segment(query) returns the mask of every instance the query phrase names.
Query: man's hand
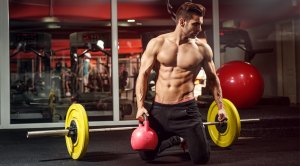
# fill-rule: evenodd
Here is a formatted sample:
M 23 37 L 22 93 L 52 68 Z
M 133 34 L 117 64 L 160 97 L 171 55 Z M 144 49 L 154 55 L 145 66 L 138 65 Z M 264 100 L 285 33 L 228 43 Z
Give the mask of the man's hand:
M 144 121 L 143 113 L 144 114 L 146 114 L 146 116 L 149 116 L 149 114 L 147 110 L 143 107 L 142 107 L 140 108 L 139 108 L 136 115 L 136 119 L 141 120 L 139 121 Z
M 227 120 L 228 119 L 227 116 L 226 111 L 224 109 L 220 109 L 219 111 L 218 109 L 218 121 L 222 122 L 223 121 Z

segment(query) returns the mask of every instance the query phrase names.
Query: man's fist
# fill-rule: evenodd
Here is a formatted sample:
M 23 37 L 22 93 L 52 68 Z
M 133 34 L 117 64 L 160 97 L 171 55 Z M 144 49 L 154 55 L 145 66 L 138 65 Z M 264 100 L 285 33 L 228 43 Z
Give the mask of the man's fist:
M 222 122 L 223 121 L 227 120 L 228 119 L 227 116 L 226 111 L 224 109 L 220 109 L 219 111 L 218 109 L 218 121 Z

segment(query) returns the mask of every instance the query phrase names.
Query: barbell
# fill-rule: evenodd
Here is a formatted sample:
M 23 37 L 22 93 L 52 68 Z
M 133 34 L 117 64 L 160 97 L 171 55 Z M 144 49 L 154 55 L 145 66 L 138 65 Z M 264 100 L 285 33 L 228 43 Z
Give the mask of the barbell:
M 136 126 L 132 127 L 101 128 L 89 129 L 88 118 L 86 112 L 84 108 L 81 104 L 76 103 L 71 105 L 68 110 L 65 121 L 65 128 L 56 130 L 31 131 L 27 132 L 27 138 L 41 137 L 52 136 L 65 136 L 66 145 L 68 152 L 72 159 L 77 160 L 83 158 L 86 152 L 89 141 L 89 133 L 98 132 L 108 131 L 112 131 L 129 130 L 137 128 Z M 226 99 L 223 99 L 223 103 L 225 111 L 226 111 L 228 120 L 221 122 L 217 121 L 218 111 L 218 107 L 214 101 L 209 108 L 207 116 L 207 122 L 203 122 L 203 125 L 207 125 L 209 134 L 212 140 L 217 146 L 224 147 L 228 147 L 232 145 L 234 141 L 236 141 L 240 134 L 241 126 L 241 122 L 255 122 L 261 119 L 241 119 L 237 110 L 233 103 Z

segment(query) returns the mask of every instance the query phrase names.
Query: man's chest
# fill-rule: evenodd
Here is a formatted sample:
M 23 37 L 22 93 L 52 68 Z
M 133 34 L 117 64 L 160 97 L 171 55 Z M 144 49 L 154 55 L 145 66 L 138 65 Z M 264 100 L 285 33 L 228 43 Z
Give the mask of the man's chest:
M 199 65 L 203 59 L 203 56 L 196 45 L 188 44 L 184 44 L 186 45 L 176 46 L 172 46 L 168 45 L 166 46 L 162 46 L 162 47 L 157 56 L 157 61 L 158 59 L 159 63 L 167 67 L 177 67 L 188 70 L 193 68 Z

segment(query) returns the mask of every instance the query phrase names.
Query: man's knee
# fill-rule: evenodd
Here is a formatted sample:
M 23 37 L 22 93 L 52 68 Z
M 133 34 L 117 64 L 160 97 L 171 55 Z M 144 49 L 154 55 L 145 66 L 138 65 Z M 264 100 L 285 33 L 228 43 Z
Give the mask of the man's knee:
M 203 153 L 200 155 L 192 157 L 191 155 L 191 158 L 194 164 L 204 164 L 208 163 L 208 162 L 210 159 L 210 152 L 206 152 L 208 153 Z
M 191 159 L 192 159 L 193 163 L 198 164 L 204 164 L 208 162 L 210 158 L 210 154 L 211 148 L 210 150 L 210 145 L 205 137 L 199 138 L 199 136 L 198 139 L 192 139 L 190 138 L 187 140 L 188 146 L 189 151 Z M 193 137 L 196 138 L 197 138 L 197 137 Z

